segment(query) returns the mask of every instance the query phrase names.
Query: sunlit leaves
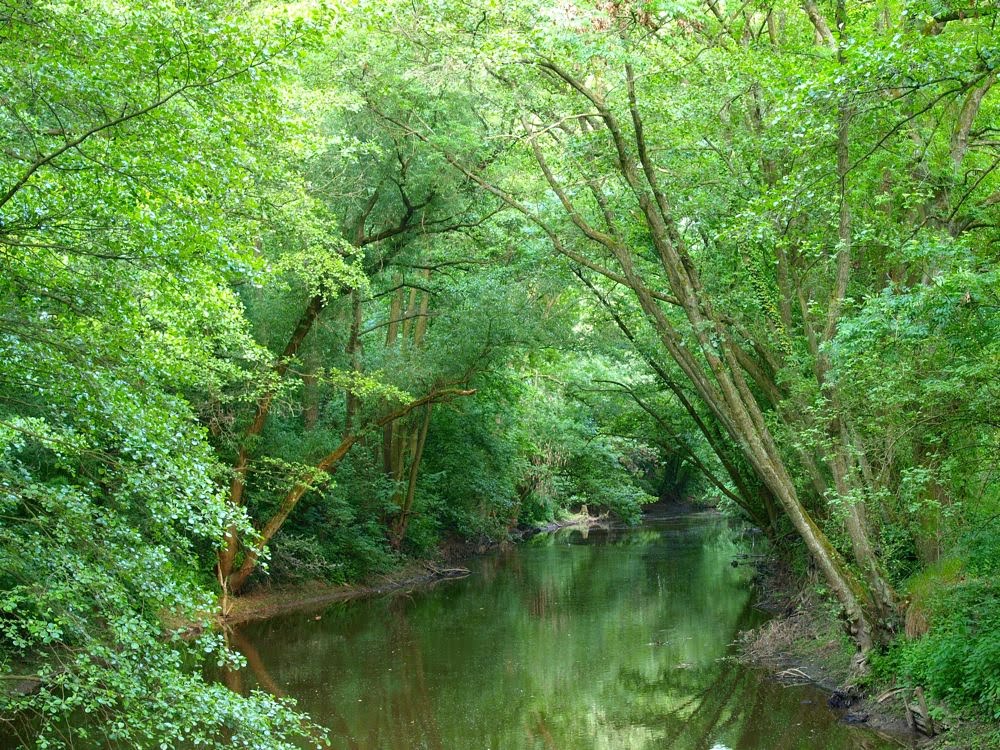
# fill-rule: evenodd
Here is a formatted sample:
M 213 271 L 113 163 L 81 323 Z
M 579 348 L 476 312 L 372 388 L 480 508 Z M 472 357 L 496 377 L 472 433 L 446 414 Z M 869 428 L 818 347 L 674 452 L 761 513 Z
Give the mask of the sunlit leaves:
M 248 747 L 284 747 L 285 736 L 303 731 L 290 708 L 264 697 L 247 699 L 205 684 L 194 667 L 204 659 L 222 659 L 216 637 L 187 642 L 163 640 L 163 628 L 208 621 L 216 605 L 205 585 L 205 563 L 230 525 L 249 531 L 247 520 L 223 501 L 224 471 L 197 416 L 215 429 L 265 354 L 252 339 L 231 286 L 259 264 L 253 253 L 267 199 L 262 186 L 283 180 L 283 150 L 275 145 L 298 125 L 277 113 L 279 80 L 291 46 L 306 44 L 311 19 L 237 14 L 222 6 L 72 2 L 9 4 L 0 56 L 2 142 L 0 152 L 0 509 L 0 586 L 5 592 L 0 619 L 0 662 L 38 677 L 38 689 L 1 698 L 3 719 L 17 720 L 24 742 L 46 748 L 74 744 L 73 735 L 141 746 L 221 743 L 225 728 Z

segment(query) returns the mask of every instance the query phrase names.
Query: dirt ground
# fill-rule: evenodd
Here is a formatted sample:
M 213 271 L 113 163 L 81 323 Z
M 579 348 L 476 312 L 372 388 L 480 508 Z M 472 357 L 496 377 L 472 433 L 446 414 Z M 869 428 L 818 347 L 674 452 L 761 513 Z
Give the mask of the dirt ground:
M 348 584 L 336 585 L 318 581 L 312 581 L 292 586 L 258 588 L 238 597 L 231 597 L 224 605 L 224 615 L 220 618 L 221 624 L 232 625 L 253 620 L 267 619 L 284 612 L 309 610 L 322 607 L 334 602 L 381 595 L 395 591 L 407 591 L 431 585 L 439 581 L 462 576 L 469 572 L 462 568 L 422 561 L 412 563 L 390 573 L 373 577 L 363 584 Z
M 901 692 L 878 700 L 879 695 L 869 695 L 855 685 L 854 648 L 839 624 L 832 608 L 808 588 L 803 589 L 796 585 L 793 574 L 776 561 L 759 563 L 755 584 L 758 590 L 758 607 L 772 614 L 772 618 L 756 629 L 744 633 L 740 639 L 738 652 L 741 661 L 770 671 L 776 680 L 788 682 L 810 682 L 830 692 L 830 706 L 841 713 L 843 722 L 863 724 L 904 747 L 931 747 L 932 740 L 911 731 L 906 722 Z
M 855 685 L 856 674 L 852 667 L 854 648 L 841 627 L 834 609 L 813 592 L 811 586 L 802 587 L 788 569 L 773 559 L 756 563 L 757 606 L 772 614 L 772 618 L 759 627 L 743 634 L 738 645 L 740 661 L 769 670 L 778 681 L 809 681 L 830 692 L 831 706 L 842 712 L 844 721 L 862 723 L 900 746 L 928 750 L 997 750 L 997 726 L 951 716 L 942 721 L 944 731 L 932 739 L 908 729 L 903 700 L 911 695 L 910 689 L 886 689 L 873 694 Z

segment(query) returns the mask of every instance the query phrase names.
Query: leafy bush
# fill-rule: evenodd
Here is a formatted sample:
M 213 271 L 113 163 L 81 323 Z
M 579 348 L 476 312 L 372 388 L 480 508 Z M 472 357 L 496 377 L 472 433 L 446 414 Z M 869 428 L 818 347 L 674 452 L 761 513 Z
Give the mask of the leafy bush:
M 327 552 L 315 537 L 283 532 L 272 541 L 268 572 L 271 580 L 277 582 L 299 582 L 311 580 L 320 580 L 337 583 L 346 583 L 345 566 L 343 562 L 332 560 L 327 557 Z
M 916 684 L 925 685 L 935 697 L 947 700 L 952 707 L 967 710 L 972 713 L 1000 719 L 1000 592 L 994 580 L 976 579 L 959 584 L 940 593 L 934 602 L 929 633 L 917 640 L 899 646 L 898 663 L 900 671 Z

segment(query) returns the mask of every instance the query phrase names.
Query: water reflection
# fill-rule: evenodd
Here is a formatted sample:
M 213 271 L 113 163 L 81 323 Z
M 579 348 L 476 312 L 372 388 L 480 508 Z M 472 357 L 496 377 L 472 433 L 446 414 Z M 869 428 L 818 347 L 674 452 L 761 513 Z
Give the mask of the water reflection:
M 247 656 L 248 668 L 226 680 L 236 690 L 258 687 L 295 697 L 306 711 L 332 729 L 334 747 L 366 749 L 623 750 L 745 750 L 790 748 L 873 750 L 890 747 L 874 735 L 836 723 L 821 694 L 808 687 L 784 687 L 734 663 L 726 655 L 736 632 L 759 619 L 750 605 L 745 571 L 729 564 L 737 550 L 722 521 L 709 515 L 659 521 L 635 530 L 592 531 L 587 539 L 575 532 L 557 533 L 477 561 L 471 577 L 408 595 L 335 605 L 321 612 L 302 613 L 248 626 L 233 634 L 233 645 Z

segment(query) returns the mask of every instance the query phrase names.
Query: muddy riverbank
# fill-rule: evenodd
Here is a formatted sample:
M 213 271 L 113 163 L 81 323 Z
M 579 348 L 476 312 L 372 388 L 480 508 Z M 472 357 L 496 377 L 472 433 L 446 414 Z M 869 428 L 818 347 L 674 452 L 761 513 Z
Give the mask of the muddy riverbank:
M 436 558 L 425 560 L 412 560 L 396 570 L 372 576 L 361 582 L 353 584 L 332 584 L 321 581 L 311 581 L 294 585 L 260 586 L 238 597 L 229 597 L 223 604 L 223 610 L 219 618 L 220 624 L 230 626 L 255 620 L 267 619 L 283 613 L 321 609 L 333 603 L 378 596 L 396 592 L 402 593 L 432 586 L 444 580 L 461 577 L 469 573 L 464 564 L 479 555 L 493 551 L 543 533 L 549 533 L 564 529 L 579 529 L 606 528 L 609 522 L 607 514 L 594 516 L 582 511 L 541 527 L 520 529 L 515 532 L 510 540 L 497 541 L 463 542 L 454 541 L 442 546 Z
M 771 616 L 765 622 L 742 633 L 736 644 L 740 662 L 769 671 L 775 681 L 785 684 L 810 683 L 823 689 L 843 721 L 862 724 L 903 746 L 932 750 L 995 750 L 996 726 L 956 716 L 944 706 L 931 704 L 932 714 L 938 717 L 933 738 L 912 730 L 907 719 L 905 702 L 915 703 L 913 686 L 865 685 L 852 668 L 854 648 L 835 612 L 811 587 L 798 581 L 787 567 L 772 558 L 759 558 L 751 563 L 755 569 L 756 606 Z

